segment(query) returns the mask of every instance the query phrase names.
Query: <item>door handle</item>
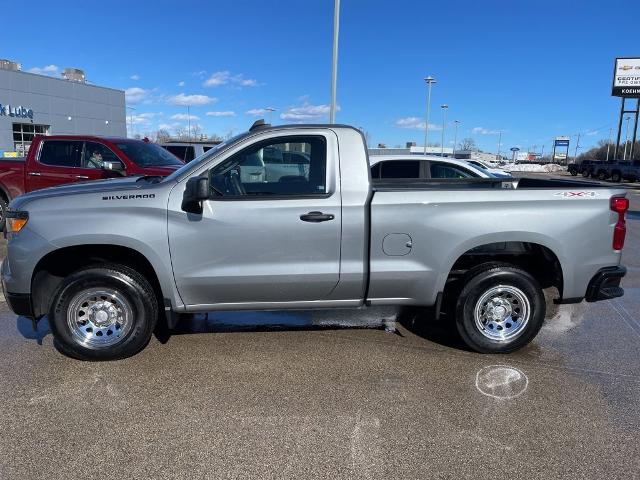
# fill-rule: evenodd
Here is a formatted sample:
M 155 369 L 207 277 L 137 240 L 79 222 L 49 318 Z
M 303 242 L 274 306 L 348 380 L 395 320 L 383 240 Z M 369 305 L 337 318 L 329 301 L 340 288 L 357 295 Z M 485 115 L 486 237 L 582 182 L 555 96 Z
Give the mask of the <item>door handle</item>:
M 89 179 L 89 176 L 81 175 L 76 175 L 75 178 L 78 179 Z
M 28 172 L 28 175 L 33 176 L 41 176 L 41 173 L 37 172 Z
M 322 212 L 317 211 L 313 211 L 306 214 L 299 215 L 302 221 L 316 223 L 333 220 L 336 217 L 332 214 L 326 214 Z

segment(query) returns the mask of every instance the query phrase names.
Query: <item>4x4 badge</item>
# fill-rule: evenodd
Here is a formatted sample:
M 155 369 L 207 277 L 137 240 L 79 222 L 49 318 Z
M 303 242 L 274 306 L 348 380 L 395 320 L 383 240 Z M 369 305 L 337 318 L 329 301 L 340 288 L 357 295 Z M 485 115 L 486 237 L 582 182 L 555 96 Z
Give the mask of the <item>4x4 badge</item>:
M 592 191 L 564 191 L 562 192 L 558 192 L 553 195 L 555 196 L 565 198 L 593 198 L 599 196 L 599 193 Z

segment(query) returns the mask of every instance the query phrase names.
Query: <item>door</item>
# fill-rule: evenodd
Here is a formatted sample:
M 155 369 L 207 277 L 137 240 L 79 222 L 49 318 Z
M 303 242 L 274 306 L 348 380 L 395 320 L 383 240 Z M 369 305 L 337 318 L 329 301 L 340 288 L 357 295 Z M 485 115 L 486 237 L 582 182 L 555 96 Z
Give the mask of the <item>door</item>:
M 83 150 L 83 142 L 72 140 L 43 140 L 40 149 L 36 156 L 36 160 L 26 165 L 26 191 L 31 191 L 77 181 L 75 170 L 80 166 Z
M 340 271 L 341 209 L 339 185 L 335 180 L 337 168 L 337 139 L 334 134 L 274 136 L 245 148 L 218 162 L 203 174 L 210 177 L 211 199 L 203 202 L 203 214 L 186 214 L 180 207 L 185 181 L 174 188 L 169 203 L 169 238 L 175 281 L 183 301 L 189 306 L 237 303 L 262 304 L 284 302 L 300 302 L 326 299 L 338 283 Z M 309 159 L 308 167 L 279 177 L 276 181 L 252 181 L 242 170 L 255 170 L 258 157 L 263 165 L 265 153 L 272 156 L 277 149 L 284 154 L 294 151 L 304 153 Z

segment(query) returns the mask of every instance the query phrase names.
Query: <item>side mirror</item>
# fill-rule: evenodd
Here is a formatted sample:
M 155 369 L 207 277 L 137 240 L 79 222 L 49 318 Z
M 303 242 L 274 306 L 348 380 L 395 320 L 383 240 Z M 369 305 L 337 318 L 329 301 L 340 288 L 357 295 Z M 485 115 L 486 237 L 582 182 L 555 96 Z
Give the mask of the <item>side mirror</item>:
M 202 214 L 202 201 L 209 199 L 210 195 L 209 181 L 209 177 L 193 177 L 187 180 L 184 193 L 183 192 L 182 210 L 189 213 Z
M 118 160 L 112 160 L 110 161 L 103 161 L 102 164 L 102 169 L 108 171 L 120 173 L 124 173 L 125 169 L 125 167 L 122 161 Z

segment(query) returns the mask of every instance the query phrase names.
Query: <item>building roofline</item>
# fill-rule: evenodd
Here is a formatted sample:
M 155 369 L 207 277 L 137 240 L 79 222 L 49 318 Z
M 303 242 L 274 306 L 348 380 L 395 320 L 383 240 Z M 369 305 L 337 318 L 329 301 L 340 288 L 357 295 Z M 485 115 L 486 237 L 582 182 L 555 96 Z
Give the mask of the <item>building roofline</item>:
M 81 82 L 72 81 L 61 78 L 29 72 L 24 71 L 20 70 L 1 70 L 14 74 L 21 74 L 40 77 L 59 81 L 74 84 L 81 85 L 94 88 L 98 88 L 108 90 L 124 93 L 124 90 L 96 85 L 91 83 Z

